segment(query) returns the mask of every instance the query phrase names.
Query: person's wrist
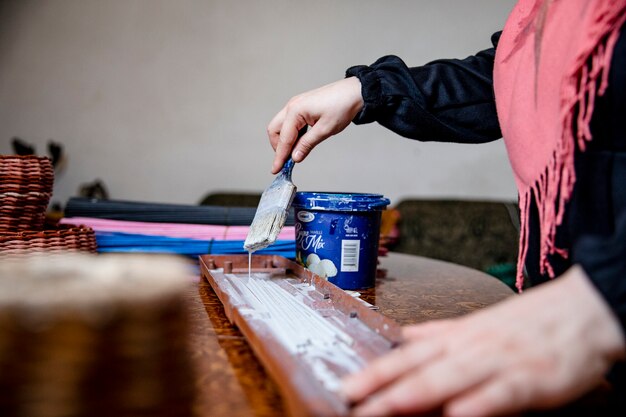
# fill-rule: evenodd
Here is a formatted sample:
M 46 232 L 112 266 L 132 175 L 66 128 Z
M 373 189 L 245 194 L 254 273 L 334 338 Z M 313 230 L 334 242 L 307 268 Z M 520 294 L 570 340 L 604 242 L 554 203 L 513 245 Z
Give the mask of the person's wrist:
M 567 281 L 567 289 L 561 296 L 568 297 L 572 297 L 579 302 L 580 306 L 590 313 L 587 324 L 590 331 L 589 340 L 594 343 L 597 350 L 604 358 L 612 363 L 619 360 L 626 358 L 626 341 L 618 320 L 605 301 L 597 290 L 590 281 L 582 267 L 575 265 L 567 271 L 565 275 L 559 279 Z
M 347 87 L 349 94 L 351 104 L 352 102 L 351 108 L 352 118 L 354 118 L 362 109 L 364 105 L 364 102 L 362 94 L 362 86 L 360 81 L 358 77 L 354 76 L 347 77 L 343 81 Z
M 356 124 L 363 124 L 370 123 L 375 121 L 378 110 L 382 103 L 382 90 L 379 77 L 375 70 L 370 67 L 363 65 L 350 67 L 346 72 L 346 80 L 353 78 L 357 79 L 351 81 L 358 81 L 358 91 L 360 98 L 360 107 L 358 112 L 356 112 L 352 120 Z

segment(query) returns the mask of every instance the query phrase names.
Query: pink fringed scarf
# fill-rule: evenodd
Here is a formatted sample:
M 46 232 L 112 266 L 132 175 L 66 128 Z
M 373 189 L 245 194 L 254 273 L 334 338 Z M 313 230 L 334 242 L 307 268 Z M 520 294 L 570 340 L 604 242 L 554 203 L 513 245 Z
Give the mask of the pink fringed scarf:
M 509 17 L 497 48 L 494 71 L 494 84 L 498 116 L 519 192 L 519 202 L 521 214 L 520 244 L 516 285 L 521 292 L 523 285 L 523 268 L 528 248 L 528 218 L 531 198 L 535 199 L 539 214 L 540 234 L 540 272 L 554 278 L 554 271 L 548 260 L 549 255 L 569 256 L 566 249 L 555 247 L 556 228 L 563 222 L 565 204 L 569 201 L 575 183 L 574 156 L 576 147 L 583 151 L 591 136 L 589 125 L 593 111 L 595 97 L 604 93 L 607 87 L 612 51 L 626 17 L 626 0 L 520 0 Z

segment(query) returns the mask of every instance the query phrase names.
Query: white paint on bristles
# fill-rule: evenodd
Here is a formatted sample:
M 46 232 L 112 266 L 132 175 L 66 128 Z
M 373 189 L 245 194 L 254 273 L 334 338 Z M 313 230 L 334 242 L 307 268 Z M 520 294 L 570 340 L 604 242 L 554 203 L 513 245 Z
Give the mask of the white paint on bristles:
M 250 252 L 260 250 L 267 247 L 275 242 L 286 221 L 288 215 L 288 211 L 296 191 L 296 187 L 281 172 L 271 185 L 263 192 L 256 212 L 244 243 L 244 248 Z

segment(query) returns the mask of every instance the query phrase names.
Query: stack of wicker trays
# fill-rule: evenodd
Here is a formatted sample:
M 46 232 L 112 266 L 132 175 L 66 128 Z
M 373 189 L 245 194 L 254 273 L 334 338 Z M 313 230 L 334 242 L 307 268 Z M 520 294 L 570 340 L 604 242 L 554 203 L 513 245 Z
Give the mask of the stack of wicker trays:
M 44 230 L 45 217 L 46 211 L 52 192 L 54 180 L 54 173 L 51 161 L 48 157 L 0 155 L 0 256 L 26 255 L 30 253 L 52 253 L 64 251 L 75 251 L 96 252 L 95 234 L 91 228 L 81 227 L 60 227 L 50 230 Z
M 0 256 L 15 255 L 27 255 L 33 253 L 55 253 L 69 251 L 74 252 L 78 251 L 83 252 L 95 253 L 97 248 L 96 243 L 95 234 L 92 228 L 81 226 L 61 225 L 54 229 L 39 231 L 35 231 L 9 232 L 0 234 Z
M 24 230 L 40 230 L 44 225 L 46 209 L 52 192 L 54 177 L 54 172 L 50 159 L 45 157 L 26 156 L 0 155 L 0 232 L 14 232 Z
M 0 263 L 0 415 L 5 417 L 116 416 L 190 416 L 194 389 L 188 351 L 188 314 L 183 300 L 190 281 L 187 270 L 177 259 L 150 256 L 66 254 L 13 259 Z

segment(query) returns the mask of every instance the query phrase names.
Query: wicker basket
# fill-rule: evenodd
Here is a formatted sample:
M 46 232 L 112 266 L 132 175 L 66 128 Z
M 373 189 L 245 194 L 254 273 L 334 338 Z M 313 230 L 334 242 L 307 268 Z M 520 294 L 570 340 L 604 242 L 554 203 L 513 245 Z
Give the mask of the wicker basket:
M 51 197 L 54 179 L 54 172 L 50 159 L 45 157 L 26 156 L 0 155 L 0 232 L 15 232 L 25 230 L 41 230 L 45 220 L 45 213 Z
M 0 263 L 0 416 L 52 417 L 71 416 L 190 416 L 193 396 L 193 382 L 187 349 L 188 318 L 184 303 L 184 295 L 190 282 L 182 265 L 174 260 L 155 257 L 67 254 L 58 256 L 34 257 Z
M 77 251 L 95 253 L 97 248 L 95 234 L 92 228 L 82 226 L 62 225 L 56 229 L 41 231 L 27 231 L 12 233 L 4 233 L 0 234 L 0 256 L 17 255 L 26 255 L 34 253 L 43 253 L 52 254 L 60 252 L 73 251 Z

